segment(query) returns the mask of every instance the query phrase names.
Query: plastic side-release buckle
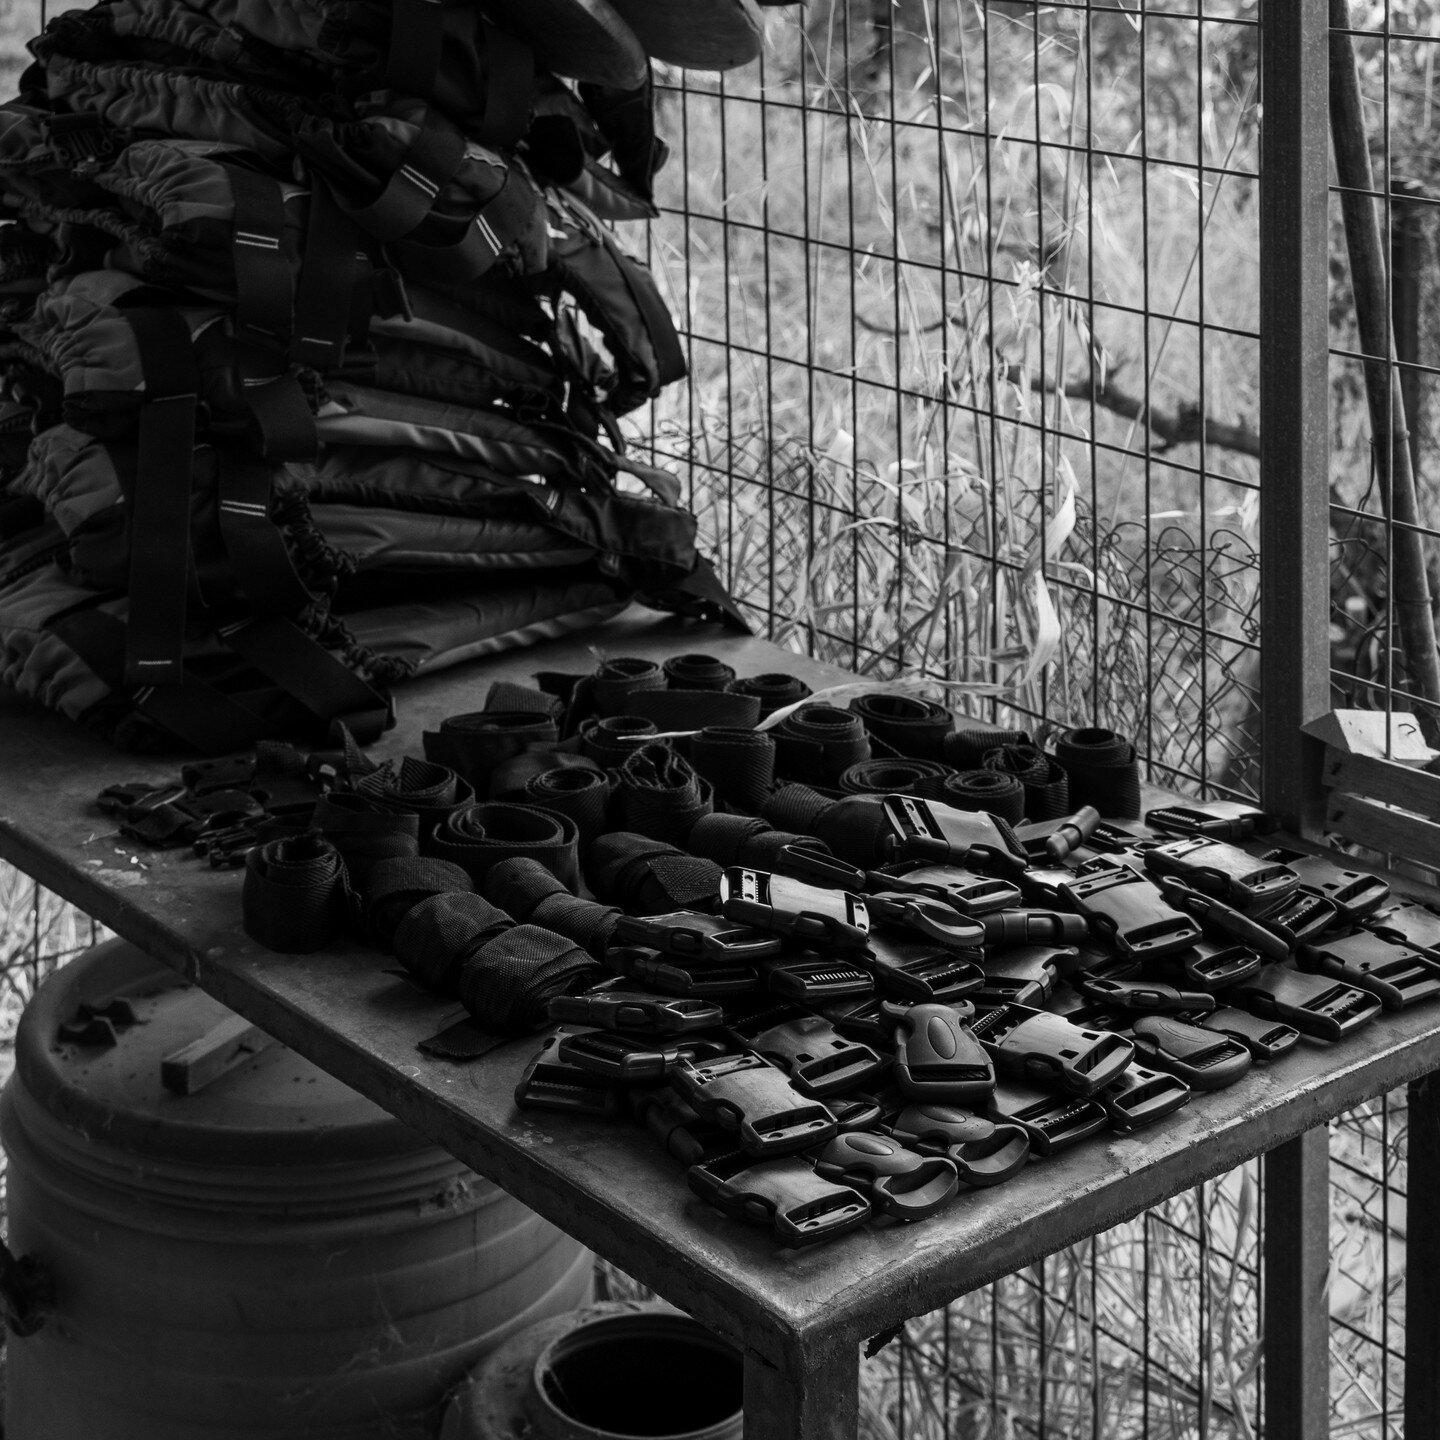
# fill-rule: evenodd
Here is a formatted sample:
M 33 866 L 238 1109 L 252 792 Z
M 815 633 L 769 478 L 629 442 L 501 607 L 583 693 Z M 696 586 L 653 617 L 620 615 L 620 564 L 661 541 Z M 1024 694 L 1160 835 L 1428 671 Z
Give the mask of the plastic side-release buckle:
M 561 1060 L 558 1055 L 559 1043 L 569 1032 L 562 1029 L 546 1037 L 540 1049 L 527 1064 L 514 1091 L 515 1102 L 519 1108 L 579 1113 L 610 1119 L 620 1114 L 624 1103 L 622 1090 L 603 1077 Z
M 1060 1096 L 1013 1078 L 1000 1076 L 988 1103 L 987 1113 L 994 1121 L 1021 1126 L 1029 1136 L 1033 1153 L 1042 1156 L 1050 1156 L 1069 1148 L 1106 1127 L 1108 1118 L 1103 1106 L 1090 1099 L 1067 1095 Z
M 1296 956 L 1302 969 L 1323 973 L 1375 995 L 1386 1009 L 1397 1010 L 1440 994 L 1440 964 L 1435 957 L 1407 945 L 1396 944 L 1371 932 L 1363 930 L 1349 936 L 1302 945 Z
M 1390 885 L 1380 877 L 1357 870 L 1346 869 L 1326 857 L 1284 848 L 1277 848 L 1266 852 L 1262 858 L 1285 865 L 1297 874 L 1301 888 L 1329 900 L 1336 908 L 1342 918 L 1352 923 L 1358 923 L 1385 905 L 1391 894 Z
M 819 1013 L 834 1026 L 839 1034 L 873 1045 L 890 1045 L 892 1030 L 890 1022 L 882 1010 L 883 1001 L 872 995 L 848 997 L 826 1003 L 819 1008 Z
M 903 1106 L 883 1128 L 906 1146 L 923 1152 L 943 1155 L 955 1165 L 960 1179 L 970 1187 L 987 1188 L 1005 1182 L 1027 1164 L 1032 1149 L 1028 1132 L 1018 1125 L 995 1122 L 960 1108 L 933 1102 L 916 1102 Z
M 1190 1100 L 1191 1089 L 1184 1081 L 1174 1075 L 1151 1070 L 1133 1063 L 1125 1072 L 1096 1097 L 1105 1110 L 1112 1130 L 1124 1134 L 1153 1123 L 1172 1114 Z
M 984 974 L 978 962 L 981 951 L 966 956 L 929 943 L 894 939 L 889 936 L 871 933 L 868 952 L 855 954 L 855 961 L 872 973 L 877 989 L 888 998 L 919 1003 L 929 1001 L 945 1003 L 958 1000 L 978 990 L 984 984 Z
M 1159 878 L 1159 886 L 1169 905 L 1197 919 L 1205 935 L 1235 942 L 1278 960 L 1283 960 L 1289 953 L 1290 946 L 1283 938 L 1258 920 L 1213 897 L 1202 894 L 1179 879 L 1172 876 Z
M 1064 866 L 1034 867 L 1016 876 L 1016 882 L 1025 905 L 1044 910 L 1054 911 L 1065 903 L 1059 886 L 1074 878 L 1076 871 Z
M 1303 888 L 1271 911 L 1258 918 L 1261 924 L 1284 944 L 1287 956 L 1308 939 L 1322 934 L 1333 926 L 1340 917 L 1340 911 L 1332 901 L 1315 892 Z
M 1367 917 L 1364 927 L 1397 944 L 1407 945 L 1417 949 L 1440 951 L 1440 914 L 1419 903 L 1404 902 Z
M 872 994 L 876 985 L 870 973 L 845 959 L 829 959 L 813 956 L 792 956 L 762 962 L 760 967 L 763 983 L 772 994 L 815 1009 L 832 1000 Z
M 641 947 L 611 947 L 606 953 L 606 963 L 621 974 L 667 995 L 701 999 L 738 995 L 758 990 L 762 983 L 759 970 L 753 965 L 707 958 L 686 958 L 667 956 L 658 951 Z
M 882 807 L 891 832 L 891 845 L 899 858 L 927 860 L 944 864 L 992 866 L 1012 875 L 1025 869 L 1028 859 L 1009 827 L 988 812 L 963 810 L 911 796 L 892 795 L 883 798 Z
M 1147 963 L 1146 973 L 1184 990 L 1216 993 L 1257 973 L 1263 962 L 1261 955 L 1241 944 L 1225 944 L 1210 940 L 1201 940 L 1188 949 Z
M 859 1227 L 871 1216 L 871 1202 L 854 1188 L 825 1179 L 805 1160 L 797 1156 L 758 1160 L 742 1151 L 692 1164 L 687 1181 L 695 1194 L 728 1215 L 754 1224 L 772 1226 L 781 1244 L 792 1249 L 820 1243 Z
M 701 1116 L 738 1135 L 741 1146 L 748 1154 L 765 1157 L 794 1153 L 830 1139 L 838 1131 L 834 1117 L 822 1103 L 800 1095 L 781 1072 L 758 1055 L 745 1053 L 698 1065 L 683 1061 L 673 1073 L 670 1081 Z
M 1200 892 L 1214 896 L 1244 912 L 1273 907 L 1298 888 L 1301 877 L 1287 865 L 1258 858 L 1226 842 L 1203 836 L 1193 836 L 1164 843 L 1144 852 L 1144 863 L 1152 875 L 1177 877 Z
M 889 1062 L 866 1044 L 840 1035 L 830 1021 L 819 1015 L 806 1015 L 773 1025 L 744 1040 L 749 1047 L 785 1071 L 798 1090 L 817 1099 L 826 1099 L 840 1092 L 855 1089 L 882 1076 Z M 743 1027 L 735 1032 L 744 1037 Z
M 1027 909 L 1015 909 L 987 915 L 981 919 L 986 947 L 1002 948 L 1008 946 L 1041 944 L 1058 945 L 1076 944 L 1090 937 L 1090 924 L 1085 916 L 1068 911 Z
M 1062 862 L 1077 850 L 1088 843 L 1102 819 L 1098 810 L 1091 806 L 1084 806 L 1071 814 L 1047 820 L 1024 823 L 1015 827 L 1014 832 L 1031 861 Z
M 958 1191 L 958 1174 L 953 1162 L 941 1156 L 923 1155 L 906 1149 L 896 1140 L 876 1132 L 849 1132 L 839 1134 L 814 1156 L 817 1175 L 852 1187 L 866 1196 L 874 1210 L 901 1220 L 913 1221 L 925 1218 L 949 1203 Z
M 665 1078 L 684 1061 L 708 1060 L 725 1053 L 726 1047 L 721 1042 L 700 1037 L 674 1038 L 668 1043 L 660 1036 L 635 1036 L 596 1029 L 573 1032 L 560 1040 L 557 1053 L 560 1060 L 621 1085 L 658 1081 Z
M 780 951 L 782 944 L 780 937 L 772 933 L 736 924 L 720 917 L 689 911 L 679 911 L 666 914 L 644 917 L 622 916 L 617 919 L 613 934 L 617 943 L 642 946 L 682 957 L 705 956 L 743 961 L 772 956 Z
M 773 860 L 774 872 L 823 888 L 857 892 L 865 886 L 865 871 L 807 845 L 793 843 L 780 847 Z
M 812 943 L 843 949 L 863 949 L 868 937 L 869 919 L 864 899 L 849 892 L 822 888 L 785 876 L 743 867 L 728 867 L 722 874 L 720 884 L 721 912 L 730 920 Z
M 1161 842 L 1161 836 L 1147 825 L 1132 821 L 1127 822 L 1111 819 L 1103 819 L 1092 831 L 1087 841 L 1087 849 L 1099 851 L 1126 851 L 1143 849 Z
M 1079 951 L 1073 947 L 1060 947 L 1049 945 L 1027 945 L 1012 948 L 986 957 L 983 963 L 984 982 L 971 998 L 978 1009 L 994 1009 L 1010 1004 L 1018 1004 L 1033 1008 L 1042 1008 L 1051 995 L 1062 970 L 1073 969 L 1078 962 Z
M 553 996 L 548 1002 L 548 1013 L 552 1020 L 605 1029 L 653 1035 L 680 1035 L 714 1028 L 723 1021 L 723 1012 L 720 1006 L 704 999 L 681 997 L 663 997 L 623 987 L 612 981 L 582 994 Z
M 667 1087 L 652 1090 L 636 1089 L 630 1091 L 632 1113 L 669 1155 L 688 1166 L 701 1162 L 707 1158 L 734 1151 L 734 1135 L 702 1119 L 687 1102 Z
M 1363 1027 L 1381 1011 L 1381 1001 L 1373 995 L 1323 975 L 1306 974 L 1275 963 L 1265 965 L 1255 977 L 1232 988 L 1228 998 L 1258 1015 L 1283 1021 L 1307 1036 L 1335 1042 Z
M 870 891 L 892 895 L 913 894 L 930 896 L 952 907 L 963 915 L 975 917 L 1017 905 L 1021 897 L 1020 886 L 999 878 L 977 875 L 953 865 L 940 865 L 921 861 L 899 863 L 868 872 L 867 879 Z
M 1177 1076 L 1193 1089 L 1218 1090 L 1234 1083 L 1250 1070 L 1252 1063 L 1252 1054 L 1244 1044 L 1228 1036 L 1164 1016 L 1145 1016 L 1136 1020 L 1132 1029 L 1134 1044 L 1147 1065 Z
M 1197 1023 L 1206 1030 L 1222 1034 L 1246 1047 L 1254 1060 L 1260 1063 L 1269 1063 L 1295 1047 L 1301 1038 L 1299 1032 L 1290 1026 L 1272 1019 L 1266 1019 L 1235 1007 L 1225 1006 L 1201 1018 Z
M 892 1027 L 894 1051 L 894 1078 L 901 1091 L 910 1098 L 962 1104 L 982 1103 L 996 1081 L 990 1057 L 964 1022 L 972 1008 L 967 1005 L 963 1013 L 952 1006 L 930 1003 L 908 1006 L 885 1002 L 880 1009 Z
M 1145 819 L 1147 825 L 1172 834 L 1199 835 L 1224 840 L 1237 840 L 1270 833 L 1279 827 L 1279 817 L 1240 802 L 1226 801 L 1208 801 L 1162 807 L 1146 812 Z
M 1216 1008 L 1215 995 L 1204 991 L 1184 991 L 1163 982 L 1155 981 L 1105 978 L 1078 971 L 1072 978 L 1073 986 L 1089 1000 L 1108 1007 L 1146 1014 L 1203 1014 Z
M 1194 944 L 1200 937 L 1200 928 L 1191 918 L 1168 905 L 1158 888 L 1139 874 L 1125 867 L 1118 866 L 1080 876 L 1061 887 L 1068 900 L 1097 930 L 1109 936 L 1120 951 L 1141 958 L 1172 953 Z
M 873 893 L 866 898 L 870 915 L 875 919 L 956 950 L 973 950 L 983 945 L 986 935 L 981 923 L 964 916 L 949 904 L 930 895 L 898 893 Z
M 977 1017 L 971 1029 L 1001 1070 L 1039 1084 L 1053 1085 L 1071 1094 L 1089 1098 L 1109 1084 L 1133 1061 L 1134 1048 L 1130 1042 L 1117 1034 L 1081 1027 L 1059 1016 L 1015 1005 Z

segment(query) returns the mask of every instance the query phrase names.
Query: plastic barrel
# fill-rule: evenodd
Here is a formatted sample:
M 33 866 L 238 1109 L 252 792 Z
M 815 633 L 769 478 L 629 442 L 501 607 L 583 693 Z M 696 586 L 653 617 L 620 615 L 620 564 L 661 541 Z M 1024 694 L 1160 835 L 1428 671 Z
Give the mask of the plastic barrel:
M 53 1280 L 55 1309 L 38 1333 L 8 1342 L 6 1440 L 250 1440 L 270 1436 L 371 1440 L 434 1436 L 445 1396 L 487 1351 L 536 1321 L 585 1303 L 591 1294 L 591 1259 L 581 1246 L 356 1093 L 283 1047 L 245 1030 L 230 1011 L 129 945 L 110 941 L 79 958 L 44 984 L 19 1024 L 14 1075 L 0 1100 L 0 1136 L 8 1157 L 9 1243 L 14 1254 L 35 1256 Z

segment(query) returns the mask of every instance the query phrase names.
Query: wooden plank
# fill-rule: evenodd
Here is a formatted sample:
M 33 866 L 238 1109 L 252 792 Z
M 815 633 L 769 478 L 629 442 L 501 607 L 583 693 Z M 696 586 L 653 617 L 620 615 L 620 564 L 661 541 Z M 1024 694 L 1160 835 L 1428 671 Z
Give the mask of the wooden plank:
M 1423 1220 L 1408 1227 L 1406 1245 L 1404 1434 L 1414 1437 L 1440 1436 L 1440 1273 L 1440 1229 Z M 1429 1208 L 1423 1198 L 1440 1194 L 1440 1075 L 1432 1074 L 1410 1086 L 1408 1101 L 1408 1194 L 1422 1199 L 1414 1213 L 1423 1217 Z
M 1379 852 L 1433 868 L 1440 868 L 1440 824 L 1411 813 L 1388 808 L 1380 803 L 1351 794 L 1333 796 L 1328 813 L 1330 827 L 1345 838 Z
M 167 1089 L 182 1095 L 194 1094 L 222 1075 L 243 1064 L 275 1043 L 274 1039 L 242 1016 L 235 1015 L 222 1021 L 205 1034 L 163 1058 L 161 1062 L 161 1082 Z
M 858 1426 L 858 1351 L 853 1343 L 798 1350 L 781 1369 L 768 1364 L 752 1353 L 746 1355 L 744 1373 L 745 1440 L 854 1440 Z
M 1440 817 L 1440 776 L 1405 764 L 1372 756 L 1356 755 L 1328 749 L 1323 773 L 1324 783 L 1332 793 L 1332 803 L 1343 794 L 1351 794 L 1398 806 L 1421 815 Z

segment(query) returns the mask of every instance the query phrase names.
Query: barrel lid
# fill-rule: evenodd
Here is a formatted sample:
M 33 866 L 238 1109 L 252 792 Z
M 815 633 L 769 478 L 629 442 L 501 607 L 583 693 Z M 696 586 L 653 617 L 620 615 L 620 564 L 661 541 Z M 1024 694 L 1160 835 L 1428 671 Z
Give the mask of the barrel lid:
M 22 1016 L 16 1039 L 16 1075 L 30 1095 L 56 1119 L 103 1145 L 143 1155 L 237 1167 L 299 1165 L 357 1160 L 427 1147 L 429 1142 L 358 1093 L 287 1048 L 258 1035 L 247 1038 L 235 1013 L 129 943 L 111 940 L 81 955 L 44 982 Z M 169 1059 L 172 1087 L 162 1082 L 162 1063 Z M 187 1083 L 193 1093 L 180 1093 L 173 1085 Z

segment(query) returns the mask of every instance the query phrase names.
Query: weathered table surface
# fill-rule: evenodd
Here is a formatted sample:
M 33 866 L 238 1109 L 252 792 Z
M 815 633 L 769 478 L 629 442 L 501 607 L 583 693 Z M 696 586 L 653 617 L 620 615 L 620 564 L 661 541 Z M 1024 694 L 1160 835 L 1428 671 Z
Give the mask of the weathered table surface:
M 855 1434 L 858 1342 L 1147 1208 L 1390 1088 L 1440 1067 L 1440 1007 L 1386 1017 L 1340 1047 L 1308 1046 L 1217 1095 L 1198 1096 L 1177 1117 L 1132 1136 L 1097 1139 L 1053 1161 L 1035 1163 L 998 1190 L 966 1193 L 937 1217 L 912 1227 L 870 1227 L 810 1251 L 782 1252 L 761 1232 L 723 1218 L 689 1194 L 683 1174 L 637 1126 L 517 1111 L 511 1093 L 535 1041 L 514 1042 L 468 1064 L 427 1058 L 416 1045 L 461 1013 L 454 1004 L 429 997 L 392 973 L 393 959 L 346 944 L 303 958 L 263 952 L 240 931 L 239 873 L 213 870 L 182 853 L 134 852 L 92 803 L 102 786 L 124 780 L 174 777 L 179 761 L 127 756 L 7 692 L 0 701 L 0 856 L 176 969 L 288 1045 L 347 1082 L 744 1350 L 748 1440 Z M 411 686 L 400 696 L 400 725 L 376 749 L 376 755 L 420 753 L 420 732 L 447 714 L 478 707 L 492 678 L 528 679 L 534 669 L 588 671 L 598 652 L 659 657 L 696 649 L 724 656 L 742 675 L 785 668 L 818 687 L 847 677 L 803 657 L 636 609 L 596 632 L 491 659 Z

